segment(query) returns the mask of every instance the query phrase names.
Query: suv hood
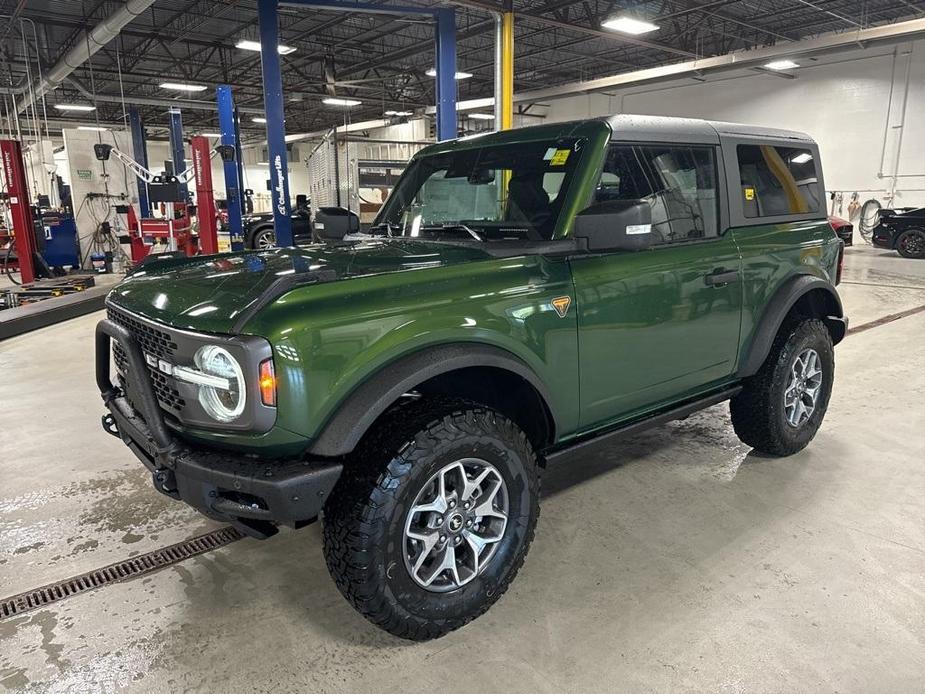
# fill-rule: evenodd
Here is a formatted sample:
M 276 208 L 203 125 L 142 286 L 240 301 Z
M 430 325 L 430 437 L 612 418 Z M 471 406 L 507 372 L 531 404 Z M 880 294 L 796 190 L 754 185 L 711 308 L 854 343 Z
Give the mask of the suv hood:
M 235 253 L 197 258 L 169 258 L 151 261 L 129 276 L 109 293 L 108 301 L 133 313 L 180 328 L 204 332 L 224 333 L 235 332 L 234 326 L 245 315 L 299 285 L 343 280 L 395 272 L 419 270 L 487 259 L 490 255 L 478 247 L 404 239 L 379 239 L 335 246 L 316 246 Z

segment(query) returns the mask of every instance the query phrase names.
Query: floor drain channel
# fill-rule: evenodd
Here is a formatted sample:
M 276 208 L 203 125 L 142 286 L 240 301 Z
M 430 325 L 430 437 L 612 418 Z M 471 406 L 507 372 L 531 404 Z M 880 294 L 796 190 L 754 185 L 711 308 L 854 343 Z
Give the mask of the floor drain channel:
M 884 325 L 903 318 L 920 313 L 925 312 L 925 305 L 921 305 L 907 310 L 892 314 L 889 314 L 878 319 L 849 328 L 846 334 L 851 335 Z
M 0 603 L 0 620 L 22 614 L 101 587 L 151 573 L 190 558 L 232 543 L 243 538 L 243 534 L 231 527 L 227 527 L 199 536 L 122 561 L 4 599 Z

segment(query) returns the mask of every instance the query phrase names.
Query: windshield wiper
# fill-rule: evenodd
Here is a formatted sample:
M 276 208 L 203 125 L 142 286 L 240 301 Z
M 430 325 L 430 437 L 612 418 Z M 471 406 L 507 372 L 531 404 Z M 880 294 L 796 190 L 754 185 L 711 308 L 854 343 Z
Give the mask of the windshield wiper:
M 466 225 L 461 223 L 449 223 L 445 224 L 426 226 L 422 227 L 422 230 L 427 231 L 445 231 L 449 232 L 458 231 L 463 231 L 469 234 L 475 240 L 482 242 L 483 238 L 474 230 Z
M 388 237 L 392 237 L 399 234 L 402 230 L 402 226 L 386 221 L 368 228 L 367 233 L 374 235 L 378 235 L 383 234 Z

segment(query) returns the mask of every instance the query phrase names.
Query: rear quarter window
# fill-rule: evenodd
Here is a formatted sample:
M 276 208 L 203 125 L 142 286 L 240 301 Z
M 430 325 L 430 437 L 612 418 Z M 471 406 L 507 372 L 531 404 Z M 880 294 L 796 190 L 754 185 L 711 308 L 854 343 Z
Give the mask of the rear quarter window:
M 741 186 L 741 195 L 744 217 L 752 218 L 798 215 L 819 211 L 823 193 L 820 189 L 816 162 L 812 151 L 804 148 L 767 145 L 737 145 L 737 155 Z

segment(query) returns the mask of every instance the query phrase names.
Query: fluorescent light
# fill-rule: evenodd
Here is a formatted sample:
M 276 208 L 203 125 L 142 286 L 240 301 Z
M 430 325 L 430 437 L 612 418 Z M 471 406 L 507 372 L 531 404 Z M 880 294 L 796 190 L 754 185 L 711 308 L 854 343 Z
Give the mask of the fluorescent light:
M 255 123 L 264 124 L 267 122 L 266 118 L 262 117 L 254 117 L 250 120 Z
M 360 105 L 362 101 L 354 99 L 334 97 L 327 97 L 322 99 L 322 103 L 331 106 L 338 106 L 351 107 Z
M 159 85 L 160 88 L 174 90 L 190 92 L 198 92 L 205 91 L 208 87 L 204 85 L 199 85 L 184 83 L 178 83 L 166 82 Z
M 257 41 L 242 39 L 236 44 L 236 48 L 251 51 L 261 51 L 261 45 L 259 41 Z M 294 47 L 278 44 L 278 53 L 282 55 L 287 55 L 298 50 Z
M 479 120 L 494 120 L 494 115 L 486 113 L 470 113 L 465 115 L 469 118 Z
M 773 61 L 764 65 L 765 69 L 776 70 L 786 70 L 793 69 L 799 67 L 799 65 L 793 61 L 785 59 L 783 60 Z
M 457 71 L 455 74 L 455 79 L 458 80 L 467 79 L 473 77 L 472 73 L 461 71 Z M 436 77 L 437 73 L 436 68 L 430 68 L 424 73 L 430 77 Z
M 790 161 L 797 164 L 803 164 L 813 159 L 812 155 L 808 152 L 803 152 L 793 157 Z
M 656 31 L 660 27 L 649 22 L 625 16 L 621 16 L 606 21 L 602 23 L 603 27 L 611 30 L 634 35 L 638 35 Z
M 55 104 L 55 108 L 61 111 L 77 111 L 86 112 L 93 111 L 97 108 L 91 105 L 77 104 Z
M 413 111 L 406 111 L 386 110 L 384 113 L 385 116 L 400 117 L 405 117 L 413 115 Z
M 202 133 L 199 135 L 203 137 L 214 138 L 220 138 L 222 134 L 216 133 Z
M 95 131 L 99 132 L 104 131 L 108 131 L 109 129 L 104 127 L 90 126 L 78 126 L 76 130 L 89 131 Z

